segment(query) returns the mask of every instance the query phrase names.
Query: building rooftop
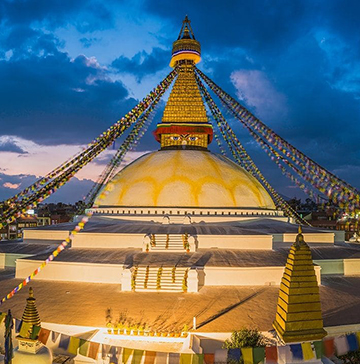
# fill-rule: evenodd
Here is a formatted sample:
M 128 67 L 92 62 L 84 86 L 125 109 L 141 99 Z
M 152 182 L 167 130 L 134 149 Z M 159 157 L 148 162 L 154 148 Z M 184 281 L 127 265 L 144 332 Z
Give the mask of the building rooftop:
M 271 330 L 276 311 L 276 306 L 279 287 L 270 286 L 266 287 L 246 287 L 242 286 L 228 287 L 205 287 L 198 293 L 145 293 L 121 292 L 118 284 L 107 284 L 79 283 L 35 281 L 30 284 L 35 290 L 39 313 L 42 321 L 47 322 L 84 326 L 105 327 L 105 313 L 108 308 L 112 309 L 114 320 L 121 314 L 138 322 L 144 321 L 154 329 L 167 331 L 176 330 L 181 330 L 185 324 L 192 326 L 193 316 L 197 318 L 198 331 L 205 332 L 229 332 L 244 326 L 256 327 L 263 331 Z M 331 326 L 357 324 L 360 322 L 360 277 L 323 277 L 323 284 L 320 289 L 324 326 Z M 24 308 L 24 303 L 28 293 L 28 289 L 24 289 L 3 305 L 2 312 L 11 307 L 14 316 L 20 318 Z M 9 277 L 10 271 L 2 271 L 0 275 L 1 282 L 0 293 L 2 297 L 12 290 L 20 281 Z

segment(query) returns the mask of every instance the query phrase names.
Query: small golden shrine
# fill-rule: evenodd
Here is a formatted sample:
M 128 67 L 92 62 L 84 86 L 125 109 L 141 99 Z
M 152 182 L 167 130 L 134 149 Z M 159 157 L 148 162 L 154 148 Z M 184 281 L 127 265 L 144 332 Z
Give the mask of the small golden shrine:
M 301 227 L 299 227 L 299 231 L 295 242 L 291 247 L 287 260 L 284 273 L 281 282 L 278 300 L 276 318 L 273 325 L 279 336 L 285 343 L 317 340 L 321 340 L 327 334 L 323 327 L 323 323 L 318 282 L 313 264 L 311 251 L 309 247 L 305 242 L 302 233 Z

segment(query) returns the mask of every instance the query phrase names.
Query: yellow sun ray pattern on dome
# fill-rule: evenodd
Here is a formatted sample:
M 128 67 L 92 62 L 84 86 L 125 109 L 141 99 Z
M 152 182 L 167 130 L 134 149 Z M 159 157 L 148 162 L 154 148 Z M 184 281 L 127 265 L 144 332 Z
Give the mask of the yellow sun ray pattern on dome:
M 242 168 L 229 160 L 206 151 L 184 150 L 167 150 L 147 154 L 125 168 L 112 180 L 113 190 L 101 201 L 94 203 L 100 206 L 170 206 L 197 207 L 241 207 L 276 209 L 271 198 L 259 182 Z

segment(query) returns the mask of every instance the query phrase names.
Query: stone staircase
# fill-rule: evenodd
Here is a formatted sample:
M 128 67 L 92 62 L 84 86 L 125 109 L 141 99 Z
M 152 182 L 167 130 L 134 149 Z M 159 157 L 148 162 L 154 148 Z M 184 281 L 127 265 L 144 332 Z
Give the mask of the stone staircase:
M 168 292 L 187 292 L 187 280 L 188 268 L 184 267 L 164 267 L 138 266 L 133 268 L 132 273 L 131 283 L 133 291 L 141 292 L 153 292 L 157 291 Z
M 188 234 L 152 234 L 150 237 L 149 251 L 163 251 L 182 252 L 186 251 L 190 249 L 188 241 Z

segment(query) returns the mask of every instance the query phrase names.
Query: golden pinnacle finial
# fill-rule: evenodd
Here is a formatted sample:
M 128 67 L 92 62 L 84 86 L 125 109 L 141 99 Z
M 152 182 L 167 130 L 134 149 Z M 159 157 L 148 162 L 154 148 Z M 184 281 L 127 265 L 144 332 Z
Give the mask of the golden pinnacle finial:
M 183 20 L 181 29 L 179 35 L 177 39 L 173 44 L 172 54 L 172 58 L 170 64 L 171 67 L 174 67 L 180 63 L 184 61 L 193 64 L 200 62 L 201 58 L 201 50 L 200 43 L 196 40 L 187 15 L 186 15 L 184 20 Z
M 33 298 L 34 296 L 33 288 L 31 286 L 29 289 L 29 298 Z
M 298 233 L 296 237 L 295 244 L 295 245 L 299 246 L 300 245 L 304 245 L 304 244 L 306 245 L 303 234 L 302 233 L 302 228 L 300 224 L 298 228 Z

